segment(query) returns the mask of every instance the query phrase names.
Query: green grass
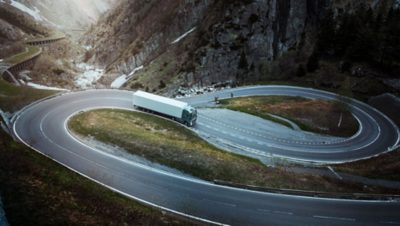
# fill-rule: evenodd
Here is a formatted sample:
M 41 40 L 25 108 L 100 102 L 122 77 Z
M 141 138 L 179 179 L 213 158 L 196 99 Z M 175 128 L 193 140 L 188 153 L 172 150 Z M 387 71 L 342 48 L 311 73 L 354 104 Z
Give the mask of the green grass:
M 55 91 L 40 90 L 22 86 L 16 86 L 7 82 L 0 78 L 0 108 L 4 111 L 14 112 L 20 109 L 24 106 L 32 102 L 46 97 L 52 95 L 56 93 Z
M 118 146 L 130 153 L 169 167 L 174 168 L 191 175 L 207 180 L 216 180 L 229 181 L 235 183 L 274 188 L 343 192 L 387 192 L 379 188 L 361 186 L 363 184 L 349 183 L 321 176 L 289 172 L 285 167 L 267 167 L 257 160 L 221 150 L 205 142 L 191 131 L 180 125 L 164 119 L 142 113 L 119 110 L 97 110 L 78 114 L 71 119 L 68 124 L 73 133 L 82 138 L 90 136 L 103 143 Z
M 139 203 L 103 187 L 73 172 L 68 169 L 12 140 L 9 136 L 0 130 L 0 189 L 7 218 L 11 225 L 193 225 L 193 222 L 167 214 Z
M 235 111 L 238 111 L 257 116 L 264 119 L 283 125 L 287 127 L 292 128 L 291 124 L 286 121 L 274 117 L 267 113 L 258 111 L 253 109 L 254 108 L 249 108 L 249 105 L 241 106 L 232 106 L 232 99 L 223 99 L 225 100 L 220 100 L 220 102 L 221 106 Z M 270 96 L 267 98 L 262 97 L 261 102 L 264 104 L 275 104 L 290 100 L 303 100 L 303 98 L 297 97 L 292 97 L 274 96 Z M 293 121 L 293 118 L 289 120 Z M 286 117 L 280 116 L 281 117 L 285 118 Z
M 255 96 L 253 97 L 243 97 L 221 100 L 221 107 L 250 114 L 278 123 L 291 128 L 290 124 L 283 120 L 271 116 L 271 114 L 285 118 L 297 124 L 302 130 L 329 135 L 347 137 L 353 135 L 358 129 L 358 123 L 346 107 L 338 102 L 319 100 L 310 100 L 302 97 L 284 96 Z M 340 129 L 337 127 L 338 121 L 342 115 L 342 121 Z
M 236 179 L 233 177 L 245 178 L 246 174 L 239 171 L 244 170 L 249 172 L 248 167 L 254 167 L 260 169 L 267 169 L 264 165 L 257 160 L 244 156 L 228 153 L 214 147 L 197 137 L 197 135 L 182 126 L 160 118 L 136 112 L 128 112 L 117 110 L 100 110 L 81 114 L 73 118 L 69 124 L 72 129 L 82 135 L 93 135 L 98 139 L 106 143 L 117 144 L 134 154 L 145 157 L 151 161 L 160 163 L 183 171 L 195 176 L 209 180 L 218 179 Z M 217 159 L 210 159 L 209 156 L 215 157 Z M 94 122 L 92 121 L 99 118 L 99 121 Z M 229 163 L 234 161 L 233 165 Z M 254 176 L 252 179 L 257 180 Z

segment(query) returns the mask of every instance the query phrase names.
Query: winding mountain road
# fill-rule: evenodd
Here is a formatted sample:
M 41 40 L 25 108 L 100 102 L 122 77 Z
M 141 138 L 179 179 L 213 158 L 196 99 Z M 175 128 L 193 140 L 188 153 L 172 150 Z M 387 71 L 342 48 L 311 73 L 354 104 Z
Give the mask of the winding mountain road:
M 223 115 L 210 115 L 211 111 L 203 114 L 201 109 L 200 112 L 197 130 L 208 135 L 228 142 L 232 144 L 240 145 L 255 151 L 258 155 L 270 157 L 271 155 L 305 161 L 331 163 L 336 163 L 352 161 L 365 158 L 379 154 L 383 152 L 392 150 L 399 142 L 400 135 L 398 127 L 387 117 L 368 105 L 353 99 L 346 99 L 350 105 L 351 111 L 358 121 L 360 125 L 358 132 L 351 137 L 347 138 L 339 138 L 311 136 L 311 138 L 288 138 L 280 136 L 275 131 L 266 129 L 256 129 L 257 121 L 252 122 L 249 116 L 240 124 L 235 123 L 236 119 L 227 118 Z M 219 99 L 230 98 L 231 93 L 237 96 L 274 95 L 297 96 L 314 99 L 333 100 L 338 100 L 338 95 L 324 91 L 306 88 L 283 86 L 257 86 L 253 87 L 247 87 L 207 94 L 184 99 L 182 99 L 198 107 L 210 105 L 216 95 Z M 237 120 L 244 116 L 238 115 Z
M 392 225 L 400 224 L 400 201 L 364 201 L 317 198 L 258 192 L 221 186 L 204 181 L 182 177 L 147 167 L 95 149 L 80 142 L 68 132 L 67 121 L 73 115 L 84 110 L 99 108 L 122 108 L 131 109 L 132 92 L 113 90 L 92 90 L 83 92 L 69 93 L 42 101 L 25 108 L 18 116 L 14 124 L 14 133 L 25 144 L 74 171 L 109 188 L 140 201 L 178 213 L 225 224 L 242 225 Z M 282 145 L 281 141 L 266 140 L 265 142 L 277 142 L 278 149 L 270 150 L 283 156 L 312 160 L 343 161 L 366 157 L 377 154 L 397 144 L 399 135 L 398 128 L 388 119 L 380 113 L 359 102 L 353 102 L 354 109 L 361 109 L 354 112 L 364 126 L 357 136 L 332 144 L 323 144 L 315 143 L 310 145 L 288 144 Z M 226 97 L 232 92 L 236 95 L 258 95 L 273 94 L 298 95 L 315 98 L 331 98 L 333 94 L 314 90 L 282 86 L 264 86 L 241 88 L 185 99 L 196 106 L 205 105 L 217 95 L 221 98 Z M 209 132 L 218 135 L 211 127 L 216 124 L 200 117 L 198 129 L 211 128 Z M 245 145 L 252 145 L 252 137 L 248 135 L 248 142 L 235 141 Z M 343 151 L 338 152 L 342 148 L 347 148 Z M 233 139 L 227 136 L 223 139 Z M 284 147 L 289 147 L 286 153 Z

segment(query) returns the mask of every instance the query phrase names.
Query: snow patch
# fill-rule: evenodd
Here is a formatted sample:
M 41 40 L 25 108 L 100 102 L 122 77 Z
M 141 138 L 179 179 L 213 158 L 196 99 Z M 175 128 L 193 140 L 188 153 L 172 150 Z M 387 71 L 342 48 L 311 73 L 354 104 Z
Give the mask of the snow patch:
M 17 2 L 13 0 L 11 0 L 11 5 L 16 8 L 32 16 L 35 20 L 39 21 L 43 21 L 43 19 L 41 15 L 40 14 L 40 10 L 35 7 L 32 9 L 19 2 Z M 5 2 L 2 0 L 1 0 L 1 2 Z
M 127 81 L 138 71 L 143 69 L 143 65 L 138 67 L 134 69 L 133 70 L 133 71 L 127 75 L 124 75 L 126 74 L 120 76 L 112 82 L 111 87 L 111 88 L 115 88 L 117 89 L 123 86 L 126 82 Z
M 93 46 L 89 45 L 83 45 L 82 47 L 87 51 L 91 50 L 92 48 L 93 50 Z
M 92 65 L 89 65 L 85 63 L 81 63 L 76 66 L 80 69 L 83 70 L 83 73 L 77 77 L 76 81 L 75 79 L 75 84 L 79 87 L 83 89 L 93 87 L 98 80 L 103 76 L 105 70 L 96 68 Z
M 117 88 L 117 89 L 121 87 L 127 80 L 127 75 L 123 74 L 125 75 L 122 75 L 117 78 L 112 82 L 111 87 L 112 88 Z
M 38 84 L 30 82 L 27 82 L 29 83 L 25 83 L 29 86 L 36 89 L 47 90 L 63 91 L 69 91 L 66 89 L 59 88 L 57 87 L 51 87 Z
M 143 65 L 140 66 L 134 69 L 133 70 L 128 76 L 129 77 L 133 76 L 136 72 L 143 69 L 144 68 Z
M 197 28 L 195 27 L 194 27 L 188 31 L 173 41 L 171 44 L 174 44 L 180 41 L 195 30 Z

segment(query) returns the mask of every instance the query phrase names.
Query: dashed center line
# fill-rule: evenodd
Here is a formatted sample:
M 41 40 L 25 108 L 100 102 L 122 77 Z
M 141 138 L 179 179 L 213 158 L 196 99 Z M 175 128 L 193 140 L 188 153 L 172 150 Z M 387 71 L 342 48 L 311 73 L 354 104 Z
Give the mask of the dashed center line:
M 337 217 L 329 216 L 315 215 L 312 217 L 316 218 L 325 219 L 337 220 L 346 221 L 350 221 L 354 222 L 356 220 L 353 218 Z
M 395 225 L 400 225 L 400 222 L 388 221 L 382 221 L 378 223 L 386 224 Z
M 280 211 L 273 211 L 274 213 L 279 214 L 289 215 L 293 215 L 293 213 L 292 212 Z
M 199 117 L 201 117 L 212 122 L 223 126 L 227 128 L 245 133 L 253 136 L 257 136 L 266 139 L 271 139 L 282 143 L 291 144 L 295 144 L 312 145 L 331 144 L 337 143 L 335 142 L 337 141 L 327 142 L 315 142 L 305 141 L 301 141 L 295 140 L 297 141 L 288 140 L 280 138 L 275 137 L 271 134 L 267 136 L 263 134 L 247 130 L 233 126 L 227 124 L 217 120 L 199 114 Z

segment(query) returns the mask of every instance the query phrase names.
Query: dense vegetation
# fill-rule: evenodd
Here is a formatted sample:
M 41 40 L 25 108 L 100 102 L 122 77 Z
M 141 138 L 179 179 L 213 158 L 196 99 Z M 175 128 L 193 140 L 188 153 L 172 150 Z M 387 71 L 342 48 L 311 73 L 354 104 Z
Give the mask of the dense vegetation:
M 308 71 L 313 72 L 318 68 L 318 62 L 321 58 L 342 60 L 341 71 L 344 72 L 350 69 L 353 63 L 365 63 L 383 72 L 388 75 L 392 75 L 399 70 L 400 56 L 400 9 L 391 8 L 387 11 L 387 6 L 383 5 L 378 9 L 374 10 L 361 6 L 353 12 L 342 12 L 335 16 L 332 10 L 327 13 L 320 26 L 317 45 L 309 59 L 307 66 Z

